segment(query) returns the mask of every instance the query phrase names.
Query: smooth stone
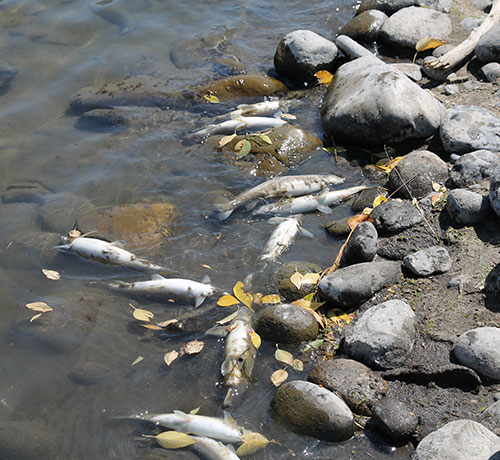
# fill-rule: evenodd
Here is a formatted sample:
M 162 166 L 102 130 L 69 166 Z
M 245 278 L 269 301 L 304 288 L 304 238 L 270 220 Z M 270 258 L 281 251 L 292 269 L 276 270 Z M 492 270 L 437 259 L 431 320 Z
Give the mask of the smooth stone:
M 318 284 L 318 288 L 322 297 L 336 306 L 348 308 L 356 307 L 371 297 L 380 290 L 387 284 L 396 284 L 402 277 L 401 265 L 399 262 L 387 261 L 375 261 L 362 263 L 339 269 L 323 277 Z
M 340 396 L 354 413 L 359 415 L 370 416 L 377 401 L 386 395 L 388 388 L 387 382 L 368 367 L 361 363 L 350 359 L 336 358 L 327 361 L 316 366 L 309 374 L 308 380 L 327 389 Z
M 37 206 L 31 203 L 10 203 L 6 204 L 0 204 L 0 240 L 8 244 L 12 238 L 21 232 L 26 231 L 39 231 L 38 223 L 38 210 Z
M 418 418 L 409 408 L 406 404 L 391 397 L 387 397 L 382 399 L 376 403 L 373 410 L 372 419 L 375 424 L 380 431 L 389 438 L 398 442 L 402 442 L 407 440 L 415 433 L 418 423 Z
M 431 276 L 429 275 L 444 273 L 450 270 L 452 266 L 452 261 L 447 250 L 443 247 L 436 246 L 427 248 L 406 256 L 403 260 L 405 267 L 417 276 Z
M 500 24 L 497 24 L 481 36 L 475 48 L 475 54 L 478 59 L 483 62 L 500 62 Z
M 367 207 L 372 208 L 374 201 L 377 197 L 381 195 L 387 197 L 388 193 L 384 190 L 382 190 L 378 187 L 373 187 L 366 190 L 361 191 L 352 203 L 351 207 L 354 212 L 359 212 L 363 211 Z M 388 176 L 384 173 L 386 177 Z
M 484 20 L 486 16 L 487 15 L 483 15 L 480 17 L 472 17 L 470 16 L 465 18 L 460 22 L 460 26 L 464 29 L 470 31 L 471 31 L 481 25 L 481 24 Z
M 448 96 L 455 94 L 456 94 L 460 91 L 457 85 L 455 84 L 448 84 L 443 87 L 442 93 Z
M 310 82 L 315 78 L 314 73 L 320 70 L 326 70 L 333 73 L 337 59 L 338 50 L 335 44 L 325 38 L 310 30 L 296 30 L 285 35 L 279 43 L 274 56 L 274 66 L 279 73 L 299 82 Z
M 392 63 L 391 66 L 398 70 L 402 72 L 409 78 L 415 82 L 419 82 L 422 78 L 422 74 L 420 66 L 416 64 L 410 63 Z
M 59 435 L 49 430 L 46 423 L 33 420 L 0 421 L 0 458 L 7 460 L 28 460 L 36 458 L 39 459 L 61 459 L 60 448 L 61 441 Z
M 304 309 L 295 305 L 289 304 L 281 304 L 268 307 L 261 311 L 255 323 L 255 330 L 263 339 L 279 343 L 298 343 L 315 339 L 318 334 L 318 323 L 310 313 Z
M 413 347 L 416 336 L 416 317 L 411 307 L 405 302 L 401 300 L 390 300 L 375 306 L 371 307 L 358 317 L 355 323 L 345 331 L 344 342 L 344 349 L 349 356 L 369 366 L 385 369 L 390 369 L 398 367 L 404 364 Z
M 0 60 L 0 89 L 4 90 L 15 76 L 16 76 L 17 72 L 11 65 L 6 62 L 2 60 Z
M 472 225 L 481 222 L 488 217 L 491 212 L 491 206 L 488 196 L 483 196 L 477 193 L 463 189 L 455 189 L 450 191 L 447 198 L 446 209 L 450 217 L 456 222 L 466 225 Z
M 325 95 L 321 109 L 321 116 L 323 127 L 327 135 L 333 137 L 337 143 L 361 145 L 378 145 L 412 139 L 429 137 L 438 129 L 440 121 L 441 104 L 432 96 L 413 82 L 404 74 L 374 57 L 363 57 L 342 65 L 337 71 L 333 81 L 329 86 Z
M 363 42 L 372 42 L 377 40 L 379 31 L 381 27 L 388 18 L 386 14 L 378 10 L 374 9 L 365 11 L 356 16 L 352 19 L 339 30 L 339 35 L 346 35 L 356 41 Z
M 329 234 L 334 237 L 340 237 L 350 233 L 351 229 L 348 223 L 349 218 L 351 217 L 347 217 L 336 221 L 327 222 L 324 227 Z
M 166 201 L 162 203 L 153 203 L 145 204 L 141 203 L 110 207 L 99 207 L 91 209 L 79 215 L 77 219 L 77 227 L 82 233 L 95 232 L 91 236 L 111 241 L 122 240 L 126 242 L 128 249 L 142 247 L 152 246 L 163 241 L 173 234 L 172 224 L 179 216 L 176 206 Z
M 41 182 L 33 180 L 29 180 L 27 181 L 19 182 L 9 185 L 3 193 L 1 198 L 3 203 L 15 203 L 19 202 L 42 203 L 52 192 L 45 187 Z
M 500 438 L 481 424 L 471 420 L 463 420 L 450 422 L 425 437 L 418 445 L 415 451 L 413 459 L 418 460 L 499 460 Z
M 276 268 L 272 275 L 273 283 L 277 288 L 280 295 L 289 302 L 300 299 L 313 292 L 315 288 L 315 284 L 302 283 L 300 289 L 291 282 L 290 278 L 296 271 L 303 275 L 310 273 L 319 273 L 323 270 L 318 265 L 307 262 L 297 261 L 291 261 L 293 262 L 288 262 Z
M 500 63 L 496 62 L 490 62 L 482 67 L 480 70 L 488 81 L 490 82 L 494 82 L 500 79 Z
M 365 11 L 371 9 L 376 9 L 384 12 L 389 15 L 391 15 L 401 9 L 412 6 L 416 6 L 434 9 L 438 11 L 447 12 L 450 10 L 452 4 L 451 0 L 363 0 L 357 11 L 357 15 Z
M 351 38 L 346 35 L 339 35 L 336 39 L 336 44 L 340 51 L 351 60 L 357 59 L 361 57 L 374 57 L 374 54 Z
M 500 401 L 494 396 L 496 402 L 490 405 L 480 416 L 478 420 L 481 424 L 498 435 L 498 432 L 500 428 Z
M 342 259 L 342 266 L 346 266 L 364 262 L 369 262 L 373 260 L 377 252 L 378 234 L 376 228 L 371 222 L 365 221 L 357 225 L 352 234 L 343 252 Z
M 500 168 L 500 153 L 493 152 L 488 150 L 479 150 L 474 152 L 468 153 L 461 156 L 455 161 L 449 173 L 450 180 L 455 187 L 464 187 L 481 181 L 490 177 L 492 173 Z
M 453 353 L 461 364 L 474 370 L 481 375 L 491 378 L 495 380 L 500 380 L 500 349 L 498 345 L 500 342 L 500 328 L 492 327 L 481 327 L 466 332 L 457 339 L 453 348 Z
M 398 233 L 419 223 L 423 220 L 422 214 L 418 208 L 408 201 L 388 200 L 375 208 L 371 213 L 373 224 L 379 233 L 387 235 Z
M 500 131 L 500 118 L 496 117 L 493 113 L 484 108 L 477 106 L 455 106 L 444 111 L 441 116 L 440 137 L 445 150 L 450 153 L 467 153 L 472 151 L 485 149 L 495 151 L 500 151 L 500 136 L 497 135 Z
M 389 178 L 389 187 L 392 192 L 399 188 L 397 195 L 403 198 L 411 199 L 415 198 L 419 199 L 424 197 L 434 191 L 433 186 L 433 182 L 444 185 L 448 179 L 448 167 L 446 163 L 434 153 L 424 150 L 410 152 L 402 158 L 391 172 Z
M 500 216 L 500 174 L 497 173 L 491 177 L 490 182 L 489 198 L 491 206 L 497 215 Z
M 438 58 L 442 56 L 450 51 L 455 48 L 455 46 L 447 43 L 443 44 L 444 45 L 439 46 L 432 51 L 432 56 Z
M 429 36 L 439 40 L 446 41 L 450 35 L 452 30 L 451 18 L 447 14 L 428 8 L 412 6 L 400 10 L 395 13 L 384 23 L 379 32 L 380 38 L 384 45 L 394 48 L 414 51 L 417 43 L 421 38 Z
M 351 411 L 342 399 L 326 389 L 307 381 L 291 381 L 279 387 L 271 402 L 271 414 L 295 433 L 311 436 L 321 440 L 338 442 L 349 439 L 354 434 L 354 419 Z

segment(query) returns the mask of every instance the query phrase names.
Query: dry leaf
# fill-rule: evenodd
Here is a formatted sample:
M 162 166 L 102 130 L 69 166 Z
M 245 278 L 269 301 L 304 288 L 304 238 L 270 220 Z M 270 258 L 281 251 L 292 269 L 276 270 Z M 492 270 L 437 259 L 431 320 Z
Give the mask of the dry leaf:
M 222 147 L 223 147 L 228 144 L 237 136 L 235 132 L 234 134 L 225 136 L 219 141 L 219 146 Z
M 195 415 L 199 412 L 200 408 L 201 407 L 198 407 L 194 409 L 189 412 L 191 415 Z
M 442 198 L 443 194 L 442 192 L 436 192 L 438 193 L 434 193 L 431 197 L 431 203 L 433 206 Z
M 151 312 L 143 309 L 135 308 L 134 307 L 133 313 L 133 317 L 136 319 L 140 321 L 144 321 L 148 322 L 152 319 L 154 318 L 154 314 Z
M 141 326 L 148 329 L 152 330 L 163 331 L 163 327 L 159 326 L 160 325 L 148 324 L 140 324 L 140 326 Z
M 217 324 L 221 325 L 226 324 L 231 321 L 237 316 L 238 312 L 239 311 L 235 311 L 235 312 L 228 316 L 216 322 L 216 324 Z
M 391 172 L 403 157 L 404 156 L 400 156 L 392 159 L 386 162 L 381 164 L 377 164 L 376 167 L 382 170 L 388 174 L 392 173 Z
M 350 323 L 352 318 L 343 311 L 342 310 L 337 308 L 333 308 L 328 311 L 327 315 L 328 319 L 338 326 L 340 326 L 345 325 Z
M 213 268 L 209 265 L 207 264 L 201 264 L 201 267 L 206 268 L 211 270 Z
M 26 307 L 34 311 L 40 312 L 42 313 L 46 312 L 53 311 L 53 308 L 48 305 L 44 302 L 33 302 L 25 305 L 25 307 Z
M 383 195 L 379 195 L 374 199 L 372 207 L 375 208 L 381 204 L 387 201 L 387 198 Z
M 425 37 L 418 40 L 418 41 L 415 47 L 415 48 L 417 52 L 421 52 L 429 49 L 433 49 L 438 47 L 448 42 L 444 41 L 430 37 Z
M 166 365 L 168 366 L 179 357 L 179 353 L 175 350 L 173 350 L 171 351 L 166 353 L 163 358 Z
M 39 313 L 35 314 L 35 315 L 31 317 L 30 322 L 32 322 L 36 320 L 42 316 L 44 314 L 42 313 Z
M 272 141 L 268 135 L 264 134 L 259 134 L 260 138 L 265 142 L 270 145 L 272 145 L 273 142 Z
M 304 351 L 304 352 L 310 349 L 311 348 L 319 348 L 322 344 L 323 346 L 324 340 L 322 339 L 317 339 L 317 340 L 310 342 L 305 346 Z
M 232 306 L 240 303 L 240 301 L 238 299 L 231 295 L 224 295 L 218 300 L 217 305 L 222 306 Z
M 314 273 L 310 272 L 305 274 L 302 279 L 302 284 L 315 284 L 319 281 L 320 277 L 320 274 L 318 273 Z
M 272 383 L 277 387 L 281 385 L 288 377 L 288 373 L 283 369 L 279 369 L 272 373 L 271 378 L 270 378 Z
M 181 347 L 181 352 L 189 355 L 194 354 L 201 352 L 204 347 L 204 342 L 197 340 L 192 340 L 185 345 Z
M 52 280 L 60 280 L 61 276 L 60 275 L 57 271 L 45 269 L 42 269 L 43 274 L 49 279 Z
M 289 352 L 288 351 L 277 348 L 275 352 L 275 359 L 281 362 L 283 362 L 291 366 L 293 366 L 293 362 L 294 360 L 293 355 Z
M 434 181 L 432 181 L 432 189 L 436 192 L 437 192 L 441 191 L 442 185 Z
M 132 366 L 134 366 L 143 360 L 145 358 L 142 356 L 138 356 L 131 365 Z
M 243 144 L 245 140 L 246 139 L 243 139 L 241 140 L 235 144 L 234 148 L 235 152 L 237 152 L 241 150 L 243 146 Z
M 281 118 L 286 119 L 295 120 L 298 118 L 295 115 L 287 113 L 283 113 L 282 115 L 281 113 Z
M 251 330 L 248 332 L 251 338 L 251 341 L 255 348 L 257 349 L 260 347 L 261 343 L 261 338 L 255 331 Z
M 300 290 L 301 288 L 303 277 L 303 275 L 299 272 L 295 272 L 290 278 L 290 280 L 295 287 Z
M 169 449 L 176 449 L 185 447 L 194 444 L 196 441 L 190 436 L 188 434 L 175 431 L 166 431 L 156 436 L 153 436 L 161 447 Z
M 366 214 L 362 213 L 363 214 L 358 214 L 349 218 L 347 222 L 349 226 L 350 229 L 352 230 L 358 226 L 361 222 L 365 221 L 372 222 L 372 218 L 371 218 L 370 214 Z
M 163 322 L 158 323 L 158 325 L 164 328 L 171 324 L 176 323 L 179 321 L 176 319 L 171 319 Z
M 304 366 L 303 362 L 299 359 L 294 359 L 293 362 L 293 366 L 292 366 L 294 370 L 299 371 L 303 371 L 304 367 Z
M 333 76 L 329 71 L 325 70 L 320 70 L 313 75 L 317 77 L 319 85 L 320 84 L 328 84 L 333 80 Z
M 208 102 L 213 103 L 218 103 L 220 102 L 217 96 L 213 95 L 205 94 L 204 97 Z
M 311 307 L 311 301 L 309 300 L 305 300 L 305 298 L 303 299 L 299 299 L 292 302 L 290 303 L 293 305 L 295 305 L 305 309 L 310 309 Z
M 258 451 L 267 446 L 270 442 L 266 437 L 259 433 L 254 432 L 243 433 L 242 438 L 243 442 L 236 451 L 236 456 L 241 456 L 250 455 Z
M 271 294 L 262 297 L 261 300 L 262 303 L 270 304 L 274 304 L 281 303 L 281 299 L 279 295 L 275 294 Z
M 236 298 L 244 304 L 252 310 L 253 296 L 251 293 L 245 293 L 243 290 L 244 284 L 240 281 L 238 281 L 233 288 L 233 292 Z

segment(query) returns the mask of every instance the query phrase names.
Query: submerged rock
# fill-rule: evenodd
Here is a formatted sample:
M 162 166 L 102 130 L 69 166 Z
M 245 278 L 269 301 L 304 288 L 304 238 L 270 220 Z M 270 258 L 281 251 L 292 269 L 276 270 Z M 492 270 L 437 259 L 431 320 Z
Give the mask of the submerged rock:
M 38 203 L 42 203 L 52 192 L 41 182 L 34 180 L 29 180 L 27 181 L 19 182 L 9 185 L 2 194 L 1 198 L 3 203 L 27 202 Z
M 418 418 L 409 408 L 406 404 L 393 398 L 387 397 L 377 402 L 374 408 L 372 418 L 378 429 L 389 438 L 397 442 L 402 442 L 406 441 L 414 434 L 418 424 Z
M 443 247 L 435 246 L 433 247 L 427 248 L 406 256 L 403 260 L 404 266 L 417 276 L 428 276 L 446 272 L 450 270 L 452 265 L 452 261 L 447 250 Z
M 47 424 L 38 421 L 30 420 L 13 420 L 9 421 L 0 421 L 0 457 L 4 459 L 21 460 L 26 460 L 36 458 L 57 459 L 61 458 L 60 453 L 60 437 L 55 433 L 48 430 Z
M 446 209 L 451 218 L 458 223 L 466 225 L 476 224 L 486 219 L 491 212 L 490 202 L 488 196 L 483 196 L 477 193 L 463 189 L 455 189 L 449 192 L 447 199 Z
M 0 90 L 3 90 L 8 86 L 12 79 L 16 76 L 17 72 L 13 67 L 6 62 L 1 60 L 0 61 Z

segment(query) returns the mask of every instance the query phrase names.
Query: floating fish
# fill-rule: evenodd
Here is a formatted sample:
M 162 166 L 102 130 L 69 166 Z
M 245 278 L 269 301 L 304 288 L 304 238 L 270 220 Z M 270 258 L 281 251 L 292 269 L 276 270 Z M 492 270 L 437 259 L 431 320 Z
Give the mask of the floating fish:
M 84 236 L 68 239 L 68 243 L 55 247 L 64 251 L 73 252 L 82 257 L 100 262 L 100 263 L 126 267 L 141 271 L 171 271 L 166 268 L 152 263 L 147 260 L 139 258 L 135 255 L 127 250 L 123 249 L 125 243 L 121 241 L 108 242 L 95 238 L 88 238 Z
M 253 117 L 258 116 L 271 115 L 279 111 L 281 107 L 283 107 L 289 103 L 284 103 L 278 100 L 270 100 L 252 104 L 241 104 L 237 106 L 237 109 L 216 117 L 216 119 L 236 119 L 242 117 Z
M 166 296 L 182 303 L 192 304 L 195 308 L 201 305 L 207 297 L 215 293 L 216 289 L 209 284 L 210 280 L 207 275 L 201 283 L 192 280 L 172 278 L 165 278 L 158 274 L 153 274 L 151 280 L 144 281 L 132 282 L 119 281 L 115 283 L 109 283 L 110 287 L 116 289 L 145 295 Z
M 287 176 L 277 177 L 264 182 L 249 190 L 242 193 L 226 204 L 220 206 L 217 210 L 220 220 L 224 220 L 228 218 L 234 210 L 249 203 L 265 198 L 284 196 L 299 196 L 317 192 L 331 185 L 343 183 L 345 179 L 335 175 L 299 175 L 295 176 Z
M 236 455 L 233 447 L 230 445 L 227 446 L 218 441 L 207 437 L 193 436 L 190 437 L 196 441 L 193 445 L 189 446 L 201 455 L 204 459 L 209 460 L 238 460 L 241 458 Z
M 225 121 L 218 124 L 208 125 L 207 127 L 192 134 L 191 137 L 199 138 L 209 136 L 215 134 L 231 134 L 238 131 L 245 132 L 254 131 L 258 131 L 275 127 L 279 127 L 285 125 L 286 121 L 279 118 L 269 117 L 241 117 Z

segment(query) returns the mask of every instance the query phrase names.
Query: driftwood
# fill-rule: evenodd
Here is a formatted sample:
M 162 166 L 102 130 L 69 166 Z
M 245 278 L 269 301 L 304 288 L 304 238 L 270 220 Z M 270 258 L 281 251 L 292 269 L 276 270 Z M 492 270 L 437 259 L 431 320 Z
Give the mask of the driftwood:
M 425 67 L 437 73 L 441 72 L 448 73 L 461 67 L 470 60 L 473 55 L 476 46 L 482 35 L 483 35 L 500 21 L 500 0 L 494 0 L 490 12 L 481 25 L 472 31 L 467 39 L 449 52 L 438 58 L 425 62 Z

